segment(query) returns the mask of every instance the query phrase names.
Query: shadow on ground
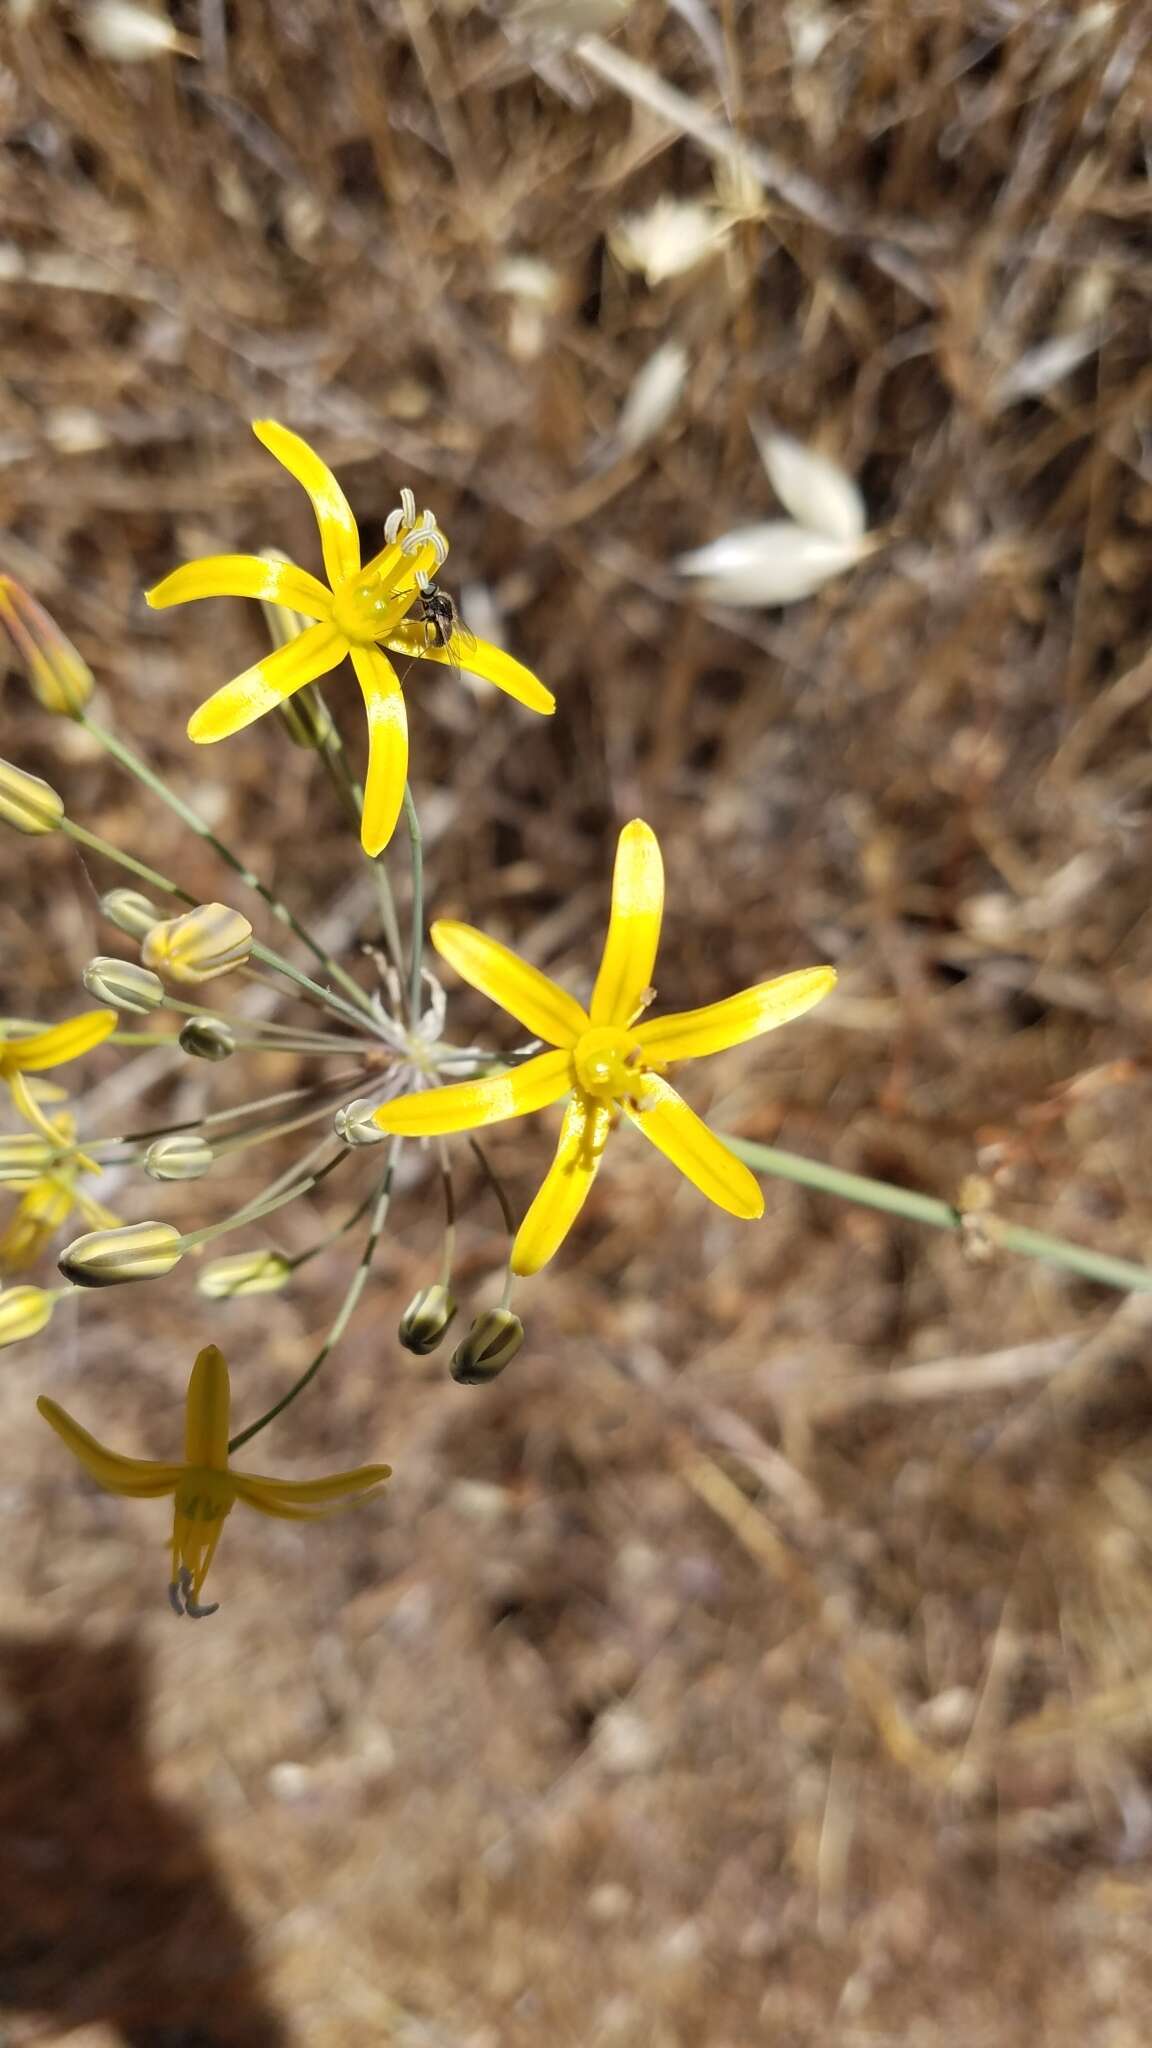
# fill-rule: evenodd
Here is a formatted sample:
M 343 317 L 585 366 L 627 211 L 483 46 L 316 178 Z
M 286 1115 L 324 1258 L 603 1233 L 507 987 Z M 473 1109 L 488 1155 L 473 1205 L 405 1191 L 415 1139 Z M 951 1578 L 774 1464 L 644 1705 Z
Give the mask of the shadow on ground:
M 26 2013 L 53 2019 L 68 2029 L 100 2021 L 115 2028 L 129 2048 L 288 2048 L 289 2033 L 264 1998 L 250 1956 L 249 1936 L 188 1817 L 155 1795 L 145 1745 L 148 1675 L 138 1646 L 127 1636 L 96 1649 L 67 1633 L 39 1641 L 0 1640 L 0 1985 L 0 2016 Z

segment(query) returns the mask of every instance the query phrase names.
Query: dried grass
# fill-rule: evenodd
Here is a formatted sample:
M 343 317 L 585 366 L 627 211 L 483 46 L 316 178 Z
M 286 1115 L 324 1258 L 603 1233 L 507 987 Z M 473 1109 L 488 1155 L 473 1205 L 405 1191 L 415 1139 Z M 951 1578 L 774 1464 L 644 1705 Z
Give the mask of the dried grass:
M 1152 1223 L 1148 1154 L 1148 285 L 1142 145 L 1152 40 L 1143 6 L 1052 4 L 633 8 L 621 37 L 569 49 L 517 29 L 514 10 L 306 0 L 173 8 L 200 62 L 96 63 L 48 0 L 5 45 L 0 433 L 2 551 L 93 660 L 124 727 L 317 917 L 349 888 L 352 849 L 310 767 L 258 729 L 193 762 L 180 735 L 186 711 L 259 646 L 247 607 L 149 617 L 139 588 L 183 555 L 277 543 L 310 560 L 308 519 L 242 423 L 271 412 L 317 439 L 371 522 L 409 480 L 453 536 L 450 583 L 481 630 L 494 618 L 562 701 L 549 727 L 440 679 L 411 693 L 432 896 L 578 979 L 599 928 L 616 825 L 642 809 L 670 858 L 662 996 L 687 1004 L 816 957 L 837 960 L 844 996 L 768 1048 L 730 1056 L 701 1104 L 727 1126 L 951 1197 L 975 1175 L 1005 1216 L 1143 1257 Z M 215 1623 L 181 1633 L 155 1602 L 163 1565 L 154 1516 L 80 1490 L 28 1418 L 46 1384 L 126 1446 L 168 1447 L 186 1367 L 192 1284 L 100 1299 L 4 1364 L 4 1837 L 0 1995 L 12 2042 L 274 2042 L 401 2048 L 745 2048 L 749 2042 L 1139 2048 L 1146 2011 L 1152 1629 L 1147 1316 L 1098 1290 L 779 1185 L 755 1232 L 711 1215 L 623 1142 L 568 1253 L 525 1300 L 531 1347 L 495 1390 L 470 1394 L 397 1354 L 391 1332 L 434 1247 L 418 1189 L 325 1393 L 278 1426 L 268 1463 L 386 1452 L 399 1472 L 391 1508 L 302 1537 L 257 1523 L 229 1529 Z M 767 418 L 859 477 L 880 549 L 806 605 L 765 615 L 693 610 L 667 565 L 732 526 L 774 516 L 751 425 Z M 71 850 L 7 848 L 0 939 L 11 1008 L 61 998 L 98 942 L 92 893 Z M 13 686 L 3 697 L 4 751 L 66 786 L 80 813 L 218 894 L 221 876 Z M 231 1306 L 216 1323 L 252 1409 L 284 1385 L 334 1294 L 311 1270 L 298 1296 Z M 668 193 L 720 206 L 735 224 L 701 266 L 652 289 L 611 252 L 619 226 Z M 604 462 L 636 376 L 669 339 L 687 352 L 685 389 L 659 435 Z M 477 1185 L 463 1223 L 463 1291 L 483 1290 L 500 1260 L 494 1220 Z M 547 1142 L 538 1127 L 495 1146 L 517 1201 L 531 1190 Z

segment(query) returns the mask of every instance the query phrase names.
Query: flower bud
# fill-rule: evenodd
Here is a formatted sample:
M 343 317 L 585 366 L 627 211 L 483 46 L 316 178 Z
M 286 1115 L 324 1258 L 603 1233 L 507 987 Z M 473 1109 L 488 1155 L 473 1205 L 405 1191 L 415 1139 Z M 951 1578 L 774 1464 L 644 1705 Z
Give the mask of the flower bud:
M 200 1271 L 197 1284 L 200 1292 L 214 1299 L 277 1292 L 288 1282 L 293 1270 L 291 1263 L 284 1254 L 272 1248 L 229 1255 L 207 1262 Z
M 475 1318 L 467 1335 L 454 1351 L 451 1367 L 451 1376 L 461 1384 L 484 1384 L 497 1377 L 521 1348 L 525 1334 L 521 1319 L 511 1309 L 488 1310 Z
M 53 1312 L 56 1296 L 50 1291 L 32 1285 L 22 1285 L 0 1292 L 0 1349 L 37 1334 L 46 1326 Z
M 64 815 L 64 801 L 47 782 L 9 762 L 0 760 L 0 820 L 29 835 L 41 835 L 50 833 L 57 829 Z
M 368 1099 L 358 1098 L 336 1112 L 334 1122 L 335 1133 L 349 1146 L 368 1146 L 383 1142 L 386 1135 L 373 1120 L 376 1105 Z
M 157 1181 L 180 1181 L 198 1178 L 206 1172 L 213 1163 L 215 1155 L 207 1142 L 194 1132 L 168 1134 L 157 1139 L 146 1150 L 143 1161 L 145 1172 Z
M 421 1289 L 411 1300 L 401 1320 L 398 1333 L 400 1344 L 417 1356 L 427 1356 L 438 1347 L 457 1312 L 457 1303 L 446 1287 L 439 1283 Z
M 132 937 L 142 938 L 161 920 L 162 914 L 159 908 L 139 892 L 125 888 L 115 888 L 104 895 L 100 900 L 101 911 L 118 929 Z
M 236 1049 L 235 1033 L 225 1020 L 206 1015 L 199 1015 L 188 1019 L 179 1033 L 179 1043 L 182 1050 L 191 1056 L 216 1062 L 230 1057 Z
M 34 1132 L 0 1136 L 0 1185 L 10 1186 L 33 1182 L 43 1176 L 53 1164 L 61 1148 L 54 1147 L 46 1137 Z
M 83 986 L 89 994 L 119 1010 L 135 1014 L 149 1014 L 163 1005 L 166 999 L 163 984 L 153 972 L 135 962 L 108 956 L 96 956 L 85 969 L 82 976 Z
M 76 717 L 82 713 L 94 690 L 94 678 L 87 664 L 45 610 L 10 576 L 0 576 L 0 618 L 22 659 L 31 687 L 43 707 L 51 713 Z
M 79 1237 L 63 1251 L 57 1263 L 63 1276 L 79 1287 L 101 1287 L 162 1277 L 172 1270 L 183 1255 L 184 1241 L 179 1231 L 167 1223 L 151 1221 L 92 1232 Z
M 182 983 L 199 984 L 241 965 L 249 958 L 253 935 L 251 923 L 240 913 L 220 903 L 208 903 L 153 926 L 143 941 L 142 954 L 144 964 Z

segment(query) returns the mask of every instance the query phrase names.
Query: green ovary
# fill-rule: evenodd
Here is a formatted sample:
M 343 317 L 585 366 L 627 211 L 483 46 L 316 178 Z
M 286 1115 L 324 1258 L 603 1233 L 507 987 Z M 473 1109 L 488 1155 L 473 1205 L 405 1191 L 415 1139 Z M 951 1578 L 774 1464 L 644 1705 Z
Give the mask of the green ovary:
M 608 1102 L 635 1094 L 644 1072 L 641 1048 L 638 1041 L 625 1030 L 612 1026 L 593 1027 L 581 1036 L 573 1050 L 574 1067 L 580 1087 L 597 1101 Z

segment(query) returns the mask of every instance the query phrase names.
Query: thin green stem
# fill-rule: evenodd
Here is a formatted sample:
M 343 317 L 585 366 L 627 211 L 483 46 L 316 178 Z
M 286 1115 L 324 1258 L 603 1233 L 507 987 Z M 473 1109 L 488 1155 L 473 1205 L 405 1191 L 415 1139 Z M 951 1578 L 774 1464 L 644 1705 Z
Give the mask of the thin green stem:
M 299 921 L 291 911 L 218 837 L 198 814 L 188 805 L 128 746 L 85 714 L 78 720 L 106 751 L 168 806 L 196 835 L 209 844 L 241 880 L 261 898 L 278 921 L 288 926 L 306 947 L 318 964 L 342 986 L 361 1011 L 371 1013 L 371 998 Z
M 739 1158 L 758 1171 L 932 1227 L 959 1233 L 969 1225 L 963 1212 L 949 1203 L 886 1182 L 878 1181 L 755 1142 L 725 1135 L 724 1141 Z M 978 1220 L 983 1240 L 997 1248 L 1053 1264 L 1122 1291 L 1152 1291 L 1152 1269 L 1008 1222 L 996 1216 L 981 1214 Z
M 333 1076 L 323 1083 L 282 1091 L 200 1117 L 94 1142 L 87 1150 L 106 1163 L 118 1163 L 116 1156 L 106 1151 L 108 1146 L 134 1146 L 148 1143 L 159 1137 L 190 1130 L 203 1132 L 218 1125 L 265 1110 L 325 1097 L 335 1100 L 364 1078 L 364 1070 Z M 256 1126 L 273 1132 L 280 1127 L 276 1123 L 266 1126 Z
M 270 1190 L 228 1218 L 182 1236 L 182 1247 L 184 1251 L 206 1244 L 236 1229 L 259 1221 L 311 1191 L 350 1155 L 343 1149 L 315 1171 L 304 1175 L 290 1185 L 274 1184 L 275 1192 Z
M 421 1008 L 424 923 L 423 836 L 410 786 L 406 781 L 404 792 L 404 814 L 408 832 L 411 867 L 411 956 L 409 1007 L 411 1028 L 415 1031 L 419 1023 Z
M 251 956 L 281 974 L 320 1003 L 360 1030 L 364 1028 L 364 1010 L 372 1011 L 368 998 L 359 1010 L 331 990 L 326 989 L 261 941 L 252 939 Z M 197 898 L 185 891 L 169 877 L 139 861 L 110 842 L 80 826 L 65 817 L 60 826 L 73 840 L 106 857 L 156 888 L 193 907 L 197 907 Z
M 344 1333 L 360 1298 L 388 1213 L 395 1167 L 403 1140 L 393 1139 L 382 1181 L 376 1198 L 368 1235 L 361 1258 L 335 1318 L 322 1345 L 304 1372 L 282 1397 L 255 1422 L 230 1440 L 228 1450 L 231 1455 L 252 1439 L 291 1405 L 317 1375 Z

